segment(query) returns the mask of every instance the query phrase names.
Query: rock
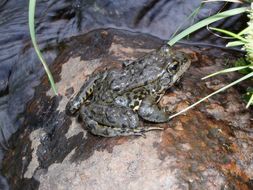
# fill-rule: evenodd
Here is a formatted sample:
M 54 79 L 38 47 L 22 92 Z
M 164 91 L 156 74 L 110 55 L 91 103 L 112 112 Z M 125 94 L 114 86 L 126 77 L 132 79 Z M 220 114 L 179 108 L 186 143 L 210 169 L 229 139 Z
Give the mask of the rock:
M 65 44 L 65 48 L 53 65 L 52 72 L 55 77 L 57 87 L 61 96 L 54 98 L 46 77 L 36 89 L 35 96 L 28 106 L 24 123 L 22 127 L 16 135 L 11 138 L 9 150 L 3 162 L 3 171 L 12 189 L 38 189 L 42 190 L 55 189 L 102 189 L 106 190 L 131 189 L 139 190 L 168 189 L 252 189 L 253 176 L 252 171 L 253 166 L 252 157 L 253 153 L 252 134 L 233 129 L 243 121 L 243 128 L 252 128 L 252 112 L 245 109 L 245 103 L 241 101 L 237 88 L 232 88 L 230 92 L 225 92 L 212 98 L 198 106 L 164 124 L 142 123 L 147 126 L 153 125 L 164 127 L 165 131 L 153 131 L 146 134 L 146 138 L 140 137 L 128 137 L 104 138 L 91 135 L 78 120 L 65 114 L 65 106 L 72 94 L 77 92 L 89 74 L 114 67 L 121 67 L 121 60 L 135 59 L 160 46 L 162 41 L 153 37 L 124 31 L 110 30 L 97 30 L 86 35 L 73 38 Z M 209 74 L 211 64 L 213 69 L 222 67 L 222 60 L 213 64 L 213 59 L 217 54 L 213 55 L 211 49 L 204 52 L 205 59 L 200 60 L 196 59 L 181 81 L 181 87 L 174 87 L 167 93 L 161 105 L 172 107 L 171 111 L 176 112 L 211 92 L 204 82 L 198 80 L 205 75 Z M 192 48 L 187 51 L 195 57 L 201 57 L 203 52 L 196 48 Z M 238 105 L 239 109 L 228 109 L 231 103 Z M 223 77 L 217 77 L 221 84 L 228 82 Z M 233 102 L 226 101 L 228 95 Z M 233 56 L 227 53 L 233 61 Z M 239 116 L 244 119 L 238 121 Z M 206 65 L 202 61 L 206 59 Z

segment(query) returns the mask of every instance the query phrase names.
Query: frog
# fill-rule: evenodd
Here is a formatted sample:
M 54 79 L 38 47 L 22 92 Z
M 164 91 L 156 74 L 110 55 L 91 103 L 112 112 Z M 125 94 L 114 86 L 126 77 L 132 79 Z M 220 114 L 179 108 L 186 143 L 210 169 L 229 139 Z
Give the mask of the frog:
M 133 61 L 124 61 L 121 68 L 107 69 L 99 73 L 91 74 L 80 89 L 80 91 L 70 99 L 66 106 L 66 112 L 70 115 L 78 115 L 88 131 L 95 135 L 106 137 L 127 136 L 133 135 L 140 136 L 144 136 L 146 132 L 154 130 L 161 130 L 164 128 L 158 127 L 145 127 L 140 125 L 140 120 L 147 121 L 153 123 L 164 123 L 169 121 L 170 114 L 168 107 L 161 107 L 159 103 L 161 99 L 169 88 L 179 81 L 190 66 L 191 62 L 189 55 L 182 51 L 173 49 L 167 45 L 164 45 L 159 48 Z

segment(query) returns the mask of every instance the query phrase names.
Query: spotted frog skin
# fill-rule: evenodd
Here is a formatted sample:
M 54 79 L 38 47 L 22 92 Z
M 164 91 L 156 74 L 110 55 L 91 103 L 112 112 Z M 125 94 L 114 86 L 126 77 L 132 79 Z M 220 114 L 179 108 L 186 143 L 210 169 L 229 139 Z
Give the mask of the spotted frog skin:
M 139 124 L 139 117 L 147 121 L 158 123 L 167 122 L 170 114 L 165 108 L 160 108 L 158 103 L 168 88 L 169 88 L 180 79 L 183 74 L 190 66 L 190 58 L 183 52 L 170 49 L 166 44 L 159 49 L 150 53 L 135 61 L 128 61 L 123 63 L 123 69 L 113 69 L 104 71 L 98 74 L 92 74 L 79 91 L 68 103 L 66 107 L 67 113 L 74 115 L 78 113 L 87 128 L 92 134 L 107 137 L 137 135 L 143 135 L 146 131 L 161 129 L 157 127 L 141 127 Z

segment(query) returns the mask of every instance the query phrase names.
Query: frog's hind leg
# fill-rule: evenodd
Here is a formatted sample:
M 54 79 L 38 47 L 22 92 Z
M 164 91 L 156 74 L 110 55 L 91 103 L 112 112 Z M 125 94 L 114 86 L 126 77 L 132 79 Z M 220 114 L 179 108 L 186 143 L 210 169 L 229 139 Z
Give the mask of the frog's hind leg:
M 162 128 L 158 127 L 138 127 L 138 120 L 136 124 L 136 121 L 131 116 L 129 117 L 128 118 L 131 124 L 131 126 L 130 126 L 125 123 L 120 122 L 117 117 L 113 119 L 117 119 L 114 121 L 111 120 L 112 123 L 111 126 L 107 126 L 99 123 L 95 120 L 95 116 L 91 114 L 92 111 L 86 107 L 82 106 L 80 111 L 80 115 L 82 120 L 85 124 L 87 128 L 92 134 L 105 137 L 126 136 L 132 136 L 130 135 L 139 136 L 145 136 L 144 133 L 148 131 L 155 130 L 162 130 Z M 99 106 L 100 110 L 104 114 L 103 123 L 107 123 L 109 121 L 104 121 L 107 120 L 108 114 L 112 115 L 114 114 L 110 112 L 110 107 L 109 110 L 105 110 Z M 124 113 L 122 112 L 126 110 L 118 110 L 118 113 Z M 124 117 L 123 115 L 119 114 L 118 116 L 120 116 Z M 109 112 L 105 114 L 105 111 Z M 93 111 L 96 110 L 95 108 Z
M 164 109 L 166 108 L 160 108 L 157 104 L 155 98 L 151 96 L 147 96 L 142 102 L 138 110 L 138 114 L 145 120 L 152 122 L 159 123 L 167 122 L 169 119 L 170 114 L 169 112 Z

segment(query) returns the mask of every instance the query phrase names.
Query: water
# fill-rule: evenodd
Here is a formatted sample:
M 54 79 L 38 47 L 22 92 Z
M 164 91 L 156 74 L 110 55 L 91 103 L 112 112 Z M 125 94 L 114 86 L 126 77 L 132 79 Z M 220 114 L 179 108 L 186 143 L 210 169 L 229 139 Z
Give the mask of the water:
M 170 38 L 179 25 L 183 24 L 183 28 L 192 24 L 192 21 L 185 21 L 188 15 L 199 6 L 200 0 L 185 1 L 181 0 L 124 0 L 119 1 L 111 0 L 41 0 L 37 2 L 36 19 L 36 28 L 37 38 L 41 49 L 46 60 L 49 64 L 54 60 L 61 50 L 61 46 L 64 45 L 64 40 L 68 39 L 73 36 L 77 36 L 99 28 L 111 28 L 124 29 L 137 32 L 147 33 L 165 40 Z M 36 86 L 40 84 L 40 78 L 44 75 L 44 71 L 32 47 L 29 35 L 27 13 L 28 15 L 28 1 L 11 0 L 13 1 L 3 0 L 0 4 L 0 99 L 0 127 L 1 131 L 0 136 L 1 147 L 0 152 L 0 159 L 1 161 L 3 151 L 9 147 L 7 141 L 13 133 L 17 131 L 22 126 L 24 118 L 23 114 L 26 108 L 27 103 L 33 98 Z M 210 3 L 196 16 L 195 21 L 203 18 L 225 7 L 220 3 Z M 192 36 L 192 40 L 203 40 L 206 42 L 222 42 L 217 37 L 211 37 L 209 32 L 205 29 Z M 237 22 L 240 17 L 235 17 L 227 21 L 217 24 L 223 27 L 229 27 L 237 30 L 242 27 L 241 22 Z M 224 8 L 231 8 L 233 5 L 229 5 Z

